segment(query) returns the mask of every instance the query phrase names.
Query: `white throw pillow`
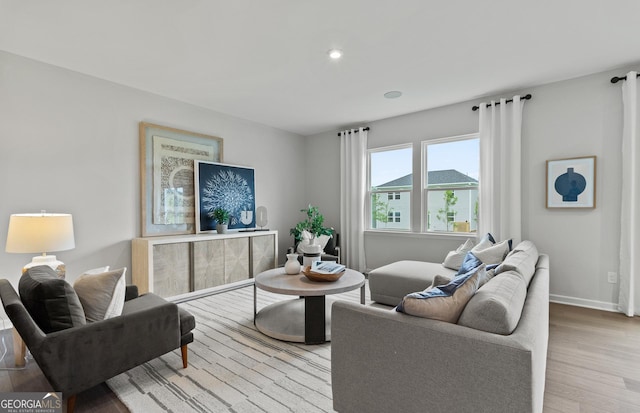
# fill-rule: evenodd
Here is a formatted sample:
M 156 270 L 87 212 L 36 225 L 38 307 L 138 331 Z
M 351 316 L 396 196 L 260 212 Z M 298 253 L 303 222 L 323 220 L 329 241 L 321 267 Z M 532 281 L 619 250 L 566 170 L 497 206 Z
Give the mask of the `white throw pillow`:
M 74 282 L 74 288 L 79 298 L 84 310 L 87 322 L 94 322 L 121 315 L 124 305 L 126 285 L 125 275 L 126 271 L 126 267 L 121 269 L 99 273 L 84 273 Z
M 92 275 L 99 274 L 106 272 L 108 272 L 110 268 L 110 266 L 105 266 L 103 267 L 99 267 L 85 271 L 81 274 L 88 274 Z
M 473 248 L 471 252 L 483 263 L 488 265 L 501 263 L 509 252 L 509 241 L 505 240 L 489 247 L 481 249 L 477 249 L 479 245 Z
M 472 251 L 476 251 L 485 249 L 490 247 L 494 245 L 495 243 L 489 238 L 488 234 L 482 238 L 475 247 L 473 247 Z
M 456 250 L 449 252 L 445 258 L 444 262 L 442 264 L 444 267 L 456 270 L 459 270 L 467 253 L 474 247 L 474 243 L 471 239 L 467 239 L 464 243 L 459 246 Z
M 303 230 L 301 234 L 302 238 L 301 242 L 298 245 L 296 250 L 299 254 L 310 253 L 315 253 L 316 248 L 308 248 L 310 244 L 311 233 L 305 230 Z M 315 238 L 314 244 L 321 246 L 321 253 L 324 253 L 324 249 L 326 246 L 331 236 L 327 235 L 321 235 Z
M 316 242 L 320 244 L 322 251 L 323 254 L 324 252 L 324 250 L 329 240 L 332 236 L 330 235 L 321 235 L 317 237 L 317 241 Z

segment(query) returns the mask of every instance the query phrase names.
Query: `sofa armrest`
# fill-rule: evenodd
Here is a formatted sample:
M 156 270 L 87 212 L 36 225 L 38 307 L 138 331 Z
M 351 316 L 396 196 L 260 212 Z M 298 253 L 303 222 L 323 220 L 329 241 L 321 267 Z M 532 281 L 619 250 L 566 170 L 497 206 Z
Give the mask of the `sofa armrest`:
M 23 304 L 17 293 L 13 288 L 9 281 L 5 279 L 0 279 L 0 294 L 5 312 L 11 321 L 14 327 L 29 348 L 38 349 L 46 337 L 44 333 L 32 318 Z
M 439 321 L 410 316 L 396 311 L 346 302 L 335 302 L 332 307 L 331 347 L 333 406 L 339 412 L 365 411 L 376 412 L 390 411 L 477 412 L 479 406 L 486 412 L 532 412 L 531 382 L 532 354 L 524 337 L 501 336 Z
M 73 394 L 100 383 L 116 375 L 179 347 L 180 343 L 180 332 L 178 306 L 150 293 L 125 303 L 123 315 L 98 322 L 56 332 L 47 335 L 38 352 L 32 354 L 55 390 Z

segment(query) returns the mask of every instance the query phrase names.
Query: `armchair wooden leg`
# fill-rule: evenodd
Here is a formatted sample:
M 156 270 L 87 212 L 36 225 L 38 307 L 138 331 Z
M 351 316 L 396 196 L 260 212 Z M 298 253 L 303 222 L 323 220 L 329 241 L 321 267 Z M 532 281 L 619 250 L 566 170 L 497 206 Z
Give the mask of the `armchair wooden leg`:
M 26 347 L 24 342 L 15 328 L 13 328 L 13 339 L 14 359 L 16 367 L 21 367 L 25 366 Z
M 71 395 L 67 400 L 67 413 L 73 413 L 75 408 L 76 401 L 77 395 Z
M 183 364 L 183 368 L 187 368 L 188 366 L 188 349 L 186 343 L 185 345 L 181 346 L 181 351 Z

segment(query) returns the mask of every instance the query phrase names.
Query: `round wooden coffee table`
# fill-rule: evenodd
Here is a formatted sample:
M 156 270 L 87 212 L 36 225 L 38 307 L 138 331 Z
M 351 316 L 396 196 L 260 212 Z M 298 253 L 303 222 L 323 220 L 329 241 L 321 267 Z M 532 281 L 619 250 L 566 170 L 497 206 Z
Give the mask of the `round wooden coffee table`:
M 284 268 L 277 268 L 260 273 L 256 276 L 254 282 L 254 323 L 257 329 L 264 334 L 283 341 L 299 342 L 307 344 L 319 344 L 330 340 L 331 321 L 330 321 L 332 298 L 326 298 L 327 295 L 337 294 L 361 288 L 360 300 L 363 305 L 365 301 L 365 276 L 356 270 L 346 269 L 344 274 L 339 280 L 332 282 L 317 282 L 309 280 L 304 274 L 290 275 L 286 274 Z M 299 298 L 277 302 L 263 308 L 259 312 L 257 308 L 257 289 L 263 290 L 279 294 L 298 296 Z

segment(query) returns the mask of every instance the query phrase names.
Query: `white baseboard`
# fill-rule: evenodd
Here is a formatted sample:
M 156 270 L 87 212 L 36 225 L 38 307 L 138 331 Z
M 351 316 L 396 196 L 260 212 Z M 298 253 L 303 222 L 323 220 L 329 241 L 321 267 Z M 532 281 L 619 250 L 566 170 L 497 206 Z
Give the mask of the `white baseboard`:
M 555 303 L 563 304 L 582 307 L 613 312 L 619 312 L 617 303 L 604 302 L 600 301 L 583 299 L 567 296 L 558 295 L 554 294 L 550 294 L 549 301 Z

